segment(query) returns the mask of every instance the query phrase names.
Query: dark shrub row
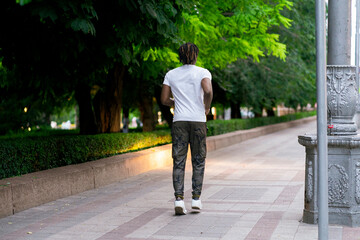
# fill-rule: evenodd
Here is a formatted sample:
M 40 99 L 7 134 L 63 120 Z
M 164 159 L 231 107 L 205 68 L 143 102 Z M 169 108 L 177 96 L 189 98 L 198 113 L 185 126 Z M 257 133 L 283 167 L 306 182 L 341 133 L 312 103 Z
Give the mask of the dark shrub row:
M 81 163 L 98 159 L 114 155 L 138 150 L 164 144 L 170 143 L 171 139 L 170 130 L 160 130 L 149 133 L 117 133 L 93 135 L 62 135 L 64 136 L 40 134 L 38 137 L 20 137 L 0 138 L 0 179 L 53 168 L 73 164 Z M 315 112 L 302 112 L 300 113 L 279 117 L 273 117 L 246 119 L 220 120 L 209 121 L 207 125 L 209 129 L 208 136 L 212 136 L 243 129 L 248 129 L 261 126 L 294 120 L 310 116 L 315 115 Z
M 74 135 L 60 136 L 38 137 L 14 138 L 0 140 L 0 179 L 28 173 L 62 166 L 90 161 L 101 158 L 132 151 L 164 144 L 171 142 L 170 130 L 162 130 L 149 133 L 129 133 L 127 134 L 119 133 L 92 135 Z
M 242 119 L 220 120 L 215 120 L 207 122 L 208 132 L 208 136 L 218 135 L 239 130 L 249 129 L 257 127 L 284 122 L 290 121 L 316 115 L 316 110 L 311 112 L 301 112 L 293 114 L 283 116 L 279 117 L 266 117 L 258 118 Z

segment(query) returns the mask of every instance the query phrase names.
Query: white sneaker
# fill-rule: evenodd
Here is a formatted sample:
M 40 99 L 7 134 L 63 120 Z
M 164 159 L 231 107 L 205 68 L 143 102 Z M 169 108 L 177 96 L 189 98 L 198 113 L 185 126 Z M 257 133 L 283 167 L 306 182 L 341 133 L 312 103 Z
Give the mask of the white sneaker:
M 196 200 L 192 199 L 192 209 L 194 209 L 198 210 L 202 209 L 202 204 L 200 199 Z
M 185 215 L 187 211 L 185 207 L 184 201 L 182 200 L 177 200 L 174 202 L 175 210 L 175 214 L 178 215 Z

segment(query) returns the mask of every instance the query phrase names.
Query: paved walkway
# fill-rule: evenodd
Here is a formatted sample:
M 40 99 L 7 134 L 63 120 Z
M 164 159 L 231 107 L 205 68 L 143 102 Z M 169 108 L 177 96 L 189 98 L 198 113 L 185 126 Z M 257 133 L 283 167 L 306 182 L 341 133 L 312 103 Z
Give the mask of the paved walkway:
M 315 132 L 315 122 L 307 124 L 243 142 L 208 154 L 202 199 L 204 208 L 200 213 L 191 212 L 183 216 L 175 216 L 173 209 L 173 194 L 170 167 L 148 172 L 99 189 L 89 191 L 36 207 L 5 218 L 0 219 L 0 240 L 15 239 L 49 239 L 53 240 L 86 239 L 118 239 L 130 240 L 151 239 L 164 239 L 187 240 L 193 239 L 268 240 L 306 240 L 317 239 L 317 225 L 310 225 L 301 222 L 303 206 L 304 184 L 304 148 L 297 143 L 297 135 L 305 133 Z M 329 239 L 344 240 L 360 240 L 360 228 L 353 228 L 338 226 L 329 226 Z M 191 165 L 187 164 L 185 191 L 186 203 L 189 209 L 191 194 Z

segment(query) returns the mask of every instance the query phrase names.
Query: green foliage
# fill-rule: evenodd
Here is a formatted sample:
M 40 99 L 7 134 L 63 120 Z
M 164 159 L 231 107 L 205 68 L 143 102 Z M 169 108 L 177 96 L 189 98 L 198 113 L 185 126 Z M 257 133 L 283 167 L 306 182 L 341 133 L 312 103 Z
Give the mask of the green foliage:
M 40 22 L 45 24 L 49 19 L 53 24 L 57 21 L 62 22 L 66 22 L 66 27 L 71 28 L 75 31 L 81 31 L 86 34 L 88 33 L 95 34 L 95 28 L 92 21 L 97 18 L 97 14 L 92 1 L 64 1 L 58 0 L 54 1 L 50 4 L 46 3 L 46 1 L 19 0 L 18 0 L 16 0 L 16 3 L 23 7 L 29 7 L 25 5 L 30 5 L 30 7 L 32 14 L 39 17 Z
M 31 2 L 33 0 L 16 0 L 16 3 L 20 4 L 22 6 Z
M 0 71 L 1 86 L 0 91 L 1 98 L 0 103 L 0 133 L 3 134 L 10 130 L 17 131 L 22 127 L 50 124 L 49 118 L 55 109 L 61 109 L 69 104 L 68 99 L 74 96 L 74 88 L 80 75 L 91 83 L 93 72 L 85 72 L 77 61 L 84 48 L 82 36 L 94 34 L 94 28 L 91 21 L 96 21 L 97 16 L 93 9 L 90 1 L 50 1 L 18 1 L 19 5 L 13 1 L 3 1 L 0 8 L 0 25 L 3 30 L 3 36 L 0 40 L 0 57 L 5 71 Z M 86 19 L 88 27 L 78 26 L 73 23 L 80 19 Z M 28 107 L 28 112 L 24 113 L 23 108 Z M 83 28 L 76 31 L 76 27 Z M 74 100 L 70 103 L 74 104 Z
M 143 69 L 139 67 L 141 62 L 141 56 L 147 57 L 143 52 L 163 46 L 170 42 L 178 42 L 177 29 L 175 23 L 180 16 L 182 11 L 192 5 L 192 1 L 186 0 L 166 1 L 142 0 L 132 1 L 122 0 L 118 1 L 64 0 L 47 1 L 43 0 L 18 0 L 1 2 L 0 13 L 0 26 L 3 32 L 0 42 L 0 58 L 7 70 L 15 69 L 19 76 L 15 78 L 7 77 L 1 83 L 1 87 L 7 84 L 14 86 L 21 86 L 21 90 L 14 87 L 4 90 L 4 94 L 15 96 L 4 100 L 0 108 L 4 107 L 8 108 L 15 102 L 19 102 L 28 97 L 29 103 L 38 98 L 41 103 L 35 112 L 42 112 L 47 116 L 52 114 L 51 107 L 62 107 L 63 101 L 71 96 L 79 96 L 73 93 L 83 91 L 96 85 L 99 89 L 98 93 L 106 92 L 109 87 L 108 82 L 113 78 L 114 66 L 126 65 L 126 69 L 138 76 L 142 74 Z M 154 71 L 163 69 L 157 61 L 155 68 L 148 64 L 146 68 L 151 70 L 149 75 L 154 77 Z M 167 60 L 169 54 L 162 52 L 162 59 Z M 19 124 L 14 124 L 13 128 L 20 128 Z M 150 78 L 145 74 L 145 81 Z M 174 61 L 174 55 L 170 55 Z
M 284 0 L 265 1 L 233 0 L 222 1 L 210 0 L 187 0 L 165 1 L 145 0 L 128 1 L 58 0 L 53 1 L 35 0 L 3 1 L 0 10 L 0 27 L 4 30 L 0 40 L 0 57 L 7 71 L 15 71 L 17 76 L 6 75 L 5 80 L 0 82 L 1 86 L 10 86 L 6 89 L 0 89 L 8 97 L 0 103 L 0 108 L 11 109 L 17 101 L 28 106 L 32 102 L 32 112 L 50 117 L 53 107 L 63 108 L 67 99 L 76 96 L 75 92 L 90 88 L 96 85 L 99 89 L 98 93 L 105 93 L 113 76 L 114 65 L 126 66 L 127 75 L 125 81 L 132 81 L 132 89 L 124 91 L 124 99 L 132 99 L 131 107 L 135 106 L 139 96 L 153 96 L 155 88 L 161 85 L 164 73 L 170 68 L 178 66 L 177 50 L 180 44 L 187 41 L 195 42 L 200 48 L 198 64 L 212 70 L 216 68 L 221 69 L 240 58 L 258 61 L 266 56 L 272 56 L 283 63 L 287 51 L 280 33 L 272 30 L 276 27 L 289 29 L 291 21 L 290 17 L 283 14 L 284 10 L 293 6 L 291 2 Z M 18 123 L 10 126 L 18 129 L 22 125 Z M 96 109 L 93 105 L 88 109 Z
M 120 133 L 92 135 L 74 136 L 70 135 L 64 136 L 38 137 L 0 139 L 0 179 L 28 173 L 72 164 L 76 164 L 127 152 L 135 151 L 146 148 L 164 144 L 171 142 L 171 137 L 168 130 L 161 130 L 150 133 L 130 133 L 126 134 Z
M 291 8 L 292 3 L 285 0 L 279 0 L 268 3 L 262 0 L 252 1 L 245 0 L 237 1 L 200 0 L 202 1 L 196 1 L 192 7 L 183 11 L 180 19 L 177 23 L 178 31 L 178 37 L 181 42 L 194 42 L 200 49 L 197 65 L 212 69 L 215 67 L 222 68 L 240 58 L 246 58 L 250 56 L 257 62 L 265 55 L 274 56 L 284 60 L 286 56 L 286 45 L 280 42 L 279 34 L 271 33 L 271 28 L 275 26 L 282 26 L 286 28 L 290 27 L 291 20 L 282 15 L 283 8 Z M 168 45 L 160 48 L 151 48 L 143 50 L 142 55 L 144 61 L 161 61 L 167 67 L 172 67 L 179 63 L 177 55 L 177 49 L 179 46 L 179 40 L 174 43 L 168 42 Z
M 266 54 L 285 59 L 286 49 L 285 45 L 279 42 L 278 35 L 271 33 L 269 28 L 279 25 L 290 26 L 290 20 L 280 15 L 284 7 L 291 7 L 291 2 L 282 0 L 269 2 L 260 0 L 254 1 L 243 0 L 241 1 L 225 1 L 207 0 L 205 1 L 200 1 L 196 8 L 196 14 L 188 15 L 183 15 L 186 23 L 180 26 L 180 33 L 186 41 L 191 41 L 197 44 L 201 50 L 199 58 L 199 63 L 210 69 L 214 67 L 222 68 L 228 64 L 235 61 L 239 58 L 246 58 L 250 56 L 257 61 Z
M 269 55 L 285 60 L 286 46 L 280 42 L 279 34 L 275 34 L 271 32 L 271 27 L 278 26 L 289 27 L 291 20 L 281 15 L 284 8 L 290 8 L 291 2 L 281 0 L 268 3 L 261 1 L 228 1 L 203 0 L 195 2 L 190 8 L 184 8 L 181 14 L 181 18 L 177 19 L 176 25 L 178 29 L 177 38 L 169 39 L 159 46 L 155 46 L 133 45 L 134 52 L 134 56 L 138 65 L 135 64 L 130 66 L 131 73 L 135 79 L 140 79 L 135 85 L 142 91 L 146 91 L 148 95 L 153 93 L 156 86 L 161 87 L 164 75 L 168 69 L 180 66 L 177 50 L 180 44 L 186 42 L 193 42 L 199 47 L 200 51 L 197 63 L 198 66 L 202 66 L 215 71 L 224 67 L 240 58 L 246 58 L 250 57 L 258 61 L 263 57 Z M 125 94 L 130 93 L 127 90 Z M 234 76 L 232 79 L 237 80 Z
M 20 131 L 29 127 L 33 129 L 37 126 L 42 125 L 50 125 L 50 114 L 53 112 L 60 111 L 59 109 L 67 108 L 71 105 L 74 106 L 75 102 L 71 95 L 64 93 L 59 88 L 59 92 L 55 93 L 56 89 L 49 89 L 48 93 L 37 84 L 37 86 L 32 86 L 27 82 L 22 80 L 21 74 L 17 73 L 17 67 L 12 70 L 0 67 L 0 93 L 1 96 L 0 101 L 0 134 L 5 134 L 10 131 Z M 27 111 L 24 110 L 26 106 Z
M 230 64 L 225 69 L 219 69 L 214 72 L 214 81 L 219 85 L 219 89 L 226 96 L 225 99 L 216 97 L 215 101 L 220 100 L 224 104 L 229 102 L 238 103 L 244 106 L 251 107 L 254 112 L 261 114 L 263 108 L 271 109 L 278 104 L 285 103 L 286 106 L 295 108 L 299 105 L 304 106 L 308 103 L 315 104 L 315 65 L 316 56 L 315 45 L 315 11 L 313 2 L 310 0 L 303 1 L 295 0 L 291 11 L 286 9 L 282 13 L 288 18 L 292 19 L 291 26 L 287 28 L 281 25 L 273 27 L 271 31 L 276 33 L 287 47 L 287 53 L 286 64 L 280 59 L 273 56 L 263 57 L 259 63 L 250 59 L 242 59 Z
M 208 136 L 218 135 L 239 130 L 243 130 L 273 124 L 290 121 L 316 115 L 316 111 L 312 112 L 301 112 L 294 114 L 287 115 L 279 117 L 266 117 L 258 118 L 242 119 L 220 120 L 215 120 L 207 122 L 208 132 Z

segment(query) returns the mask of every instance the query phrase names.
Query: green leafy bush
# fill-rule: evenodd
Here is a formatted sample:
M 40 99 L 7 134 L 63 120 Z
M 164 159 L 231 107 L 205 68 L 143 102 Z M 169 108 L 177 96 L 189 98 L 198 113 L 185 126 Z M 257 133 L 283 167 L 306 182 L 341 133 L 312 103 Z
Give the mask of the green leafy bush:
M 75 135 L 77 132 L 69 132 L 69 135 L 58 135 L 62 132 L 50 132 L 52 133 L 40 132 L 31 136 L 21 135 L 17 135 L 5 136 L 0 138 L 0 179 L 24 174 L 53 168 L 73 164 L 77 164 L 127 152 L 135 151 L 159 145 L 170 143 L 171 139 L 170 130 L 160 130 L 148 133 L 117 133 L 93 135 Z M 209 129 L 208 136 L 217 135 L 238 130 L 246 129 L 293 120 L 315 115 L 315 112 L 303 112 L 295 114 L 278 117 L 273 117 L 246 119 L 220 120 L 209 121 L 207 125 Z
M 62 166 L 90 161 L 114 155 L 169 143 L 171 142 L 170 130 L 162 130 L 149 133 L 126 133 L 128 134 L 119 133 L 92 135 L 75 135 L 61 136 L 39 137 L 12 138 L 0 140 L 0 179 L 53 168 Z
M 79 129 L 68 130 L 58 129 L 51 129 L 51 127 L 43 126 L 38 130 L 37 129 L 30 131 L 30 132 L 26 130 L 10 131 L 7 132 L 6 135 L 1 135 L 0 137 L 0 141 L 4 139 L 24 138 L 41 137 L 66 136 L 64 135 L 78 135 L 80 131 L 79 130 Z
M 266 117 L 258 118 L 242 119 L 220 120 L 215 120 L 207 122 L 208 132 L 208 136 L 218 135 L 234 131 L 254 128 L 256 127 L 285 122 L 303 118 L 316 115 L 316 110 L 311 112 L 301 112 L 293 114 L 283 116 L 279 117 Z

